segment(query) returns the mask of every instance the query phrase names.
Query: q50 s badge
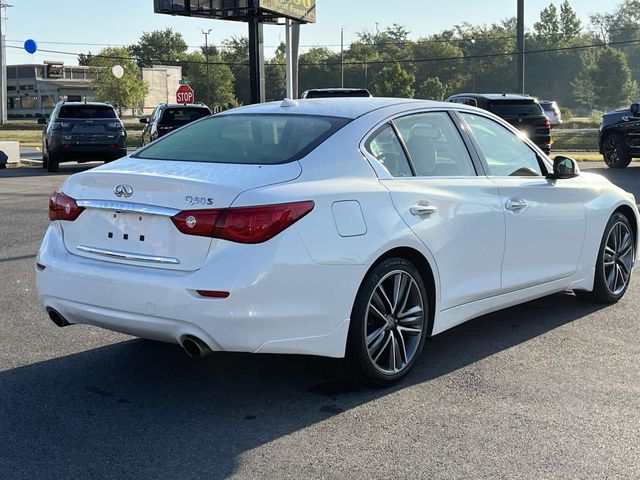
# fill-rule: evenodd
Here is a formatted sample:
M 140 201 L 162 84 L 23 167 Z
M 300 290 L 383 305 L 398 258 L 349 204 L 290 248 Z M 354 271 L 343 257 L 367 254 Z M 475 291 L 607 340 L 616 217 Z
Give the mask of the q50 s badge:
M 213 198 L 209 197 L 200 197 L 186 196 L 185 199 L 186 203 L 190 205 L 212 205 L 213 203 Z

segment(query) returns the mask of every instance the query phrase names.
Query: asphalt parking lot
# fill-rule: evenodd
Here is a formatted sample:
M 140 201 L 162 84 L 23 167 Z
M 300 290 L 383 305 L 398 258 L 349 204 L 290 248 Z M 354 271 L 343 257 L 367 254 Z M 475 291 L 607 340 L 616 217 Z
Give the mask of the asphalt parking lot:
M 64 163 L 59 174 L 49 174 L 36 167 L 0 171 L 0 479 L 72 478 L 516 478 L 640 478 L 640 279 L 637 275 L 623 301 L 608 308 L 579 301 L 573 294 L 560 294 L 476 319 L 430 340 L 416 366 L 402 385 L 386 390 L 353 389 L 343 376 L 342 361 L 310 357 L 264 356 L 219 353 L 202 359 L 188 359 L 179 347 L 148 342 L 86 326 L 57 329 L 40 308 L 34 289 L 34 259 L 47 223 L 47 198 L 66 176 L 87 167 Z M 617 172 L 592 163 L 586 167 L 602 173 L 640 198 L 640 164 Z

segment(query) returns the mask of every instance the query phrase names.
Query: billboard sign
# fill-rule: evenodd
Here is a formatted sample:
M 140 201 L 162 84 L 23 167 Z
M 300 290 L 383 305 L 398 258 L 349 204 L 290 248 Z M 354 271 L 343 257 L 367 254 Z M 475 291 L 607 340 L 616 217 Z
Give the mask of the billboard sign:
M 266 11 L 277 14 L 290 19 L 313 23 L 316 21 L 316 0 L 259 0 L 259 8 Z

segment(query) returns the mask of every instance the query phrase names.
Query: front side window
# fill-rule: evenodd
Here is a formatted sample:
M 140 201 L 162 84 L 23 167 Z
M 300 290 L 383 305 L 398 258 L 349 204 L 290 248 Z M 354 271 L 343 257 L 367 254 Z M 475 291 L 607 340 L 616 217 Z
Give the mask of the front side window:
M 539 176 L 543 175 L 536 153 L 519 137 L 498 123 L 485 117 L 463 112 L 459 112 L 475 139 L 487 164 L 490 176 Z
M 432 176 L 475 176 L 476 172 L 469 154 L 460 135 L 449 117 L 445 112 L 430 112 L 406 116 L 395 120 L 395 124 L 404 141 L 417 176 L 427 177 Z
M 409 163 L 401 144 L 394 130 L 389 124 L 385 124 L 367 141 L 366 148 L 370 154 L 378 160 L 387 170 L 393 177 L 412 177 L 412 172 Z
M 333 134 L 348 123 L 347 118 L 305 115 L 271 114 L 227 114 L 208 117 L 190 124 L 172 134 L 166 136 L 139 151 L 132 157 L 145 159 L 188 161 L 214 163 L 269 165 L 287 163 L 304 157 Z

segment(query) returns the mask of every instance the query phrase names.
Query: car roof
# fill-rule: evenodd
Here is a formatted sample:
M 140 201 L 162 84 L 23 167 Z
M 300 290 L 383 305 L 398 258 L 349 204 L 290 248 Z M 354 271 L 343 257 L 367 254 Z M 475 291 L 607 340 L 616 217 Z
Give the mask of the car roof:
M 70 106 L 72 107 L 77 106 L 100 107 L 108 107 L 113 108 L 113 105 L 103 102 L 70 102 L 66 101 L 59 105 L 67 107 Z
M 159 105 L 163 108 L 190 108 L 209 109 L 209 107 L 203 104 L 161 104 L 163 105 Z
M 462 93 L 451 96 L 456 97 L 464 96 L 473 98 L 476 97 L 484 98 L 490 100 L 534 100 L 534 98 L 529 95 L 525 94 L 498 93 L 497 93 Z
M 221 113 L 222 114 L 272 113 L 283 114 L 289 113 L 294 114 L 340 117 L 354 119 L 376 110 L 387 107 L 412 104 L 417 107 L 422 106 L 426 108 L 441 107 L 449 109 L 454 108 L 451 103 L 412 99 L 373 97 L 337 97 L 333 98 L 322 98 L 278 101 L 241 107 Z

